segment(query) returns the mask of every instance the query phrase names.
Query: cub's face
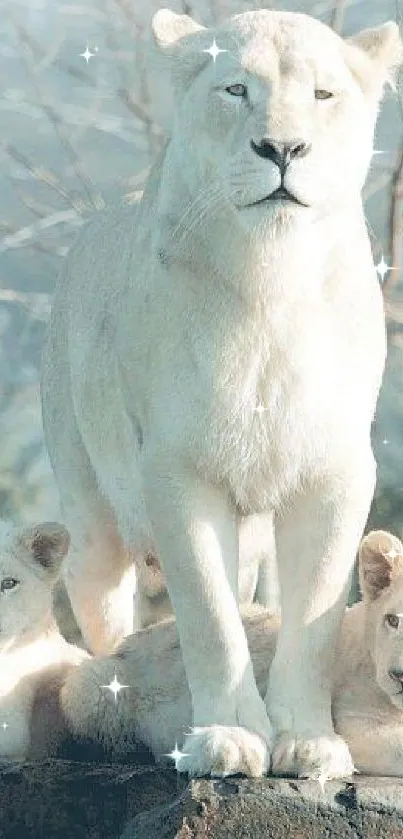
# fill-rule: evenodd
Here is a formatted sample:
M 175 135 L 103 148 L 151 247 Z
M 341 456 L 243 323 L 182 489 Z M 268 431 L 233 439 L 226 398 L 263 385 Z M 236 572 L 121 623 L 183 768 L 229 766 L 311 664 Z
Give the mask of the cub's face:
M 363 541 L 360 547 L 360 580 L 367 612 L 367 625 L 376 677 L 379 686 L 397 708 L 403 711 L 403 546 L 399 539 L 383 531 L 372 531 Z
M 20 530 L 8 522 L 0 522 L 0 654 L 34 636 L 36 628 L 40 628 L 48 616 L 52 606 L 52 587 L 59 574 L 61 561 L 67 552 L 69 543 L 69 536 L 66 529 L 61 525 L 53 523 L 46 523 Z
M 403 573 L 398 584 L 387 591 L 380 597 L 375 611 L 374 642 L 373 656 L 376 669 L 377 680 L 380 687 L 388 696 L 393 704 L 403 711 Z
M 202 29 L 189 18 L 162 10 L 154 17 L 153 26 L 156 40 L 168 59 L 177 96 L 177 105 L 173 131 L 173 143 L 191 192 L 200 192 L 199 214 L 225 199 L 235 207 L 245 225 L 280 214 L 300 218 L 310 210 L 320 214 L 358 200 L 371 159 L 374 128 L 380 97 L 391 66 L 398 60 L 400 49 L 397 27 L 393 24 L 365 32 L 346 43 L 327 26 L 306 15 L 262 10 L 236 16 L 215 31 Z M 214 42 L 221 51 L 214 59 L 207 51 Z

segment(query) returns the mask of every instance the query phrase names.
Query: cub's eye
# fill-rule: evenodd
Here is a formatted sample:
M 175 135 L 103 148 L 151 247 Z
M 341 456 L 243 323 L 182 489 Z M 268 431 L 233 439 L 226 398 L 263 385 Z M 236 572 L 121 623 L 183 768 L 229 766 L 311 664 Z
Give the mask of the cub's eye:
M 234 96 L 242 97 L 246 97 L 247 95 L 247 89 L 245 85 L 241 83 L 236 83 L 225 88 L 226 92 Z
M 331 98 L 334 94 L 332 92 L 322 89 L 316 89 L 315 92 L 315 98 L 318 99 L 323 100 Z
M 389 614 L 386 614 L 384 619 L 386 624 L 391 627 L 391 628 L 396 629 L 398 628 L 400 623 L 400 619 L 398 615 L 391 613 L 387 613 Z
M 19 581 L 14 578 L 10 577 L 6 577 L 1 581 L 0 586 L 0 592 L 2 593 L 6 591 L 10 590 L 16 587 L 19 583 Z

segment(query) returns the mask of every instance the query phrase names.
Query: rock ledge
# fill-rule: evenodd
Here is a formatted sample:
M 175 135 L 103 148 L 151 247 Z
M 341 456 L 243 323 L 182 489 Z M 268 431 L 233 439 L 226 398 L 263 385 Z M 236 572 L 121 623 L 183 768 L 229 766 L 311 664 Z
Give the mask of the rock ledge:
M 199 780 L 188 783 L 173 770 L 154 766 L 82 763 L 62 760 L 50 760 L 39 763 L 0 764 L 0 839 L 266 839 L 403 839 L 403 780 L 388 778 L 371 778 L 359 777 L 327 783 L 324 790 L 316 782 L 269 778 L 254 780 L 234 777 L 223 780 Z

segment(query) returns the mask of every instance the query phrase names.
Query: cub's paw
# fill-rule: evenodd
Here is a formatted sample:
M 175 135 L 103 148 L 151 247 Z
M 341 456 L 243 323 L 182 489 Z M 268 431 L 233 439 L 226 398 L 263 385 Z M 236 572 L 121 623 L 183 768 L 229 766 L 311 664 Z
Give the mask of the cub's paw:
M 349 776 L 355 771 L 351 755 L 347 745 L 342 738 L 335 734 L 329 736 L 313 737 L 309 735 L 297 737 L 291 732 L 285 732 L 279 735 L 275 743 L 272 759 L 272 773 L 276 775 L 286 775 L 323 781 L 334 778 Z
M 188 773 L 190 777 L 208 775 L 215 777 L 223 777 L 239 773 L 254 777 L 262 776 L 270 766 L 270 750 L 268 744 L 258 735 L 242 727 L 231 727 L 219 725 L 213 725 L 208 727 L 196 727 L 192 729 L 193 733 L 186 736 L 181 757 L 177 759 L 176 766 L 177 770 L 182 773 Z

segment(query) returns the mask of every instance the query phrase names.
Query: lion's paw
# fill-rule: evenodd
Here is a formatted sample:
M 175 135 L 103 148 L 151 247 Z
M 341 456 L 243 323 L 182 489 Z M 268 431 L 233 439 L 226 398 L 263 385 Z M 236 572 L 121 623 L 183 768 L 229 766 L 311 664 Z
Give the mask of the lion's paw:
M 242 727 L 233 727 L 218 725 L 214 725 L 207 727 L 194 727 L 192 733 L 186 736 L 181 757 L 177 758 L 176 767 L 180 773 L 188 773 L 190 777 L 208 775 L 215 777 L 223 777 L 239 773 L 254 777 L 262 776 L 267 770 L 270 764 L 270 750 L 268 744 L 258 735 Z
M 323 781 L 329 779 L 350 776 L 354 771 L 353 761 L 347 745 L 342 738 L 335 734 L 329 736 L 315 737 L 309 736 L 296 738 L 292 732 L 284 732 L 278 736 L 274 748 L 272 759 L 272 773 L 276 775 L 286 775 Z

